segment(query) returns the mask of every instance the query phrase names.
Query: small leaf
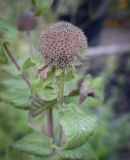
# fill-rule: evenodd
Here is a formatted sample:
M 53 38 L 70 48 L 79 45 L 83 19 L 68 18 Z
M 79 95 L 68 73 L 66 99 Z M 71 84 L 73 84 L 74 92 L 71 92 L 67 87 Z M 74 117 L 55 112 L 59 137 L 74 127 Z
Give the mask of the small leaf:
M 33 92 L 40 92 L 44 101 L 51 101 L 55 99 L 56 99 L 57 95 L 56 88 L 56 83 L 55 74 L 54 70 L 49 71 L 51 70 L 49 70 L 48 74 L 47 72 L 47 77 L 44 79 L 40 79 L 40 77 L 39 77 L 33 81 L 32 86 L 32 88 L 31 86 Z
M 56 82 L 55 81 L 55 74 L 54 70 L 53 70 L 50 68 L 48 68 L 48 70 L 47 77 L 41 81 L 43 81 L 43 87 L 47 86 L 48 84 Z
M 13 144 L 12 147 L 17 149 L 23 152 L 37 156 L 44 157 L 49 156 L 52 152 L 52 146 L 51 148 L 52 143 L 50 138 L 44 135 L 40 132 L 36 132 L 32 133 L 24 137 L 20 140 Z
M 65 76 L 65 81 L 69 81 L 74 79 L 75 77 L 75 75 L 74 70 L 70 69 L 69 72 L 68 70 Z
M 67 135 L 67 142 L 64 147 L 66 149 L 71 149 L 76 148 L 81 146 L 87 142 L 94 132 L 96 127 L 96 118 L 91 116 L 89 116 L 87 115 L 74 104 L 68 104 L 70 105 L 65 105 L 63 109 L 62 107 L 59 112 L 60 122 L 66 135 Z
M 70 150 L 67 150 L 58 148 L 57 147 L 56 152 L 58 156 L 58 160 L 63 160 L 67 159 L 72 160 L 78 159 L 79 160 L 98 160 L 98 159 L 94 151 L 91 146 L 87 143 L 86 144 L 78 148 Z
M 48 76 L 45 80 L 42 80 L 39 78 L 33 81 L 32 86 L 32 92 L 37 92 L 41 93 L 42 97 L 44 101 L 51 101 L 57 98 L 57 96 L 56 87 L 54 82 L 53 77 L 53 75 L 52 75 L 51 74 L 49 78 L 49 75 Z M 52 77 L 52 79 L 50 79 L 51 77 Z
M 27 58 L 23 64 L 22 69 L 24 71 L 29 68 L 32 67 L 36 66 L 36 63 L 32 61 L 33 60 L 29 57 L 30 58 Z
M 80 92 L 79 90 L 80 95 L 79 104 L 82 104 L 86 98 L 88 96 L 95 97 L 93 98 L 98 98 L 96 94 L 95 93 L 94 88 L 93 90 L 92 80 L 90 75 L 86 75 L 82 83 L 81 82 Z
M 49 9 L 50 9 L 51 6 L 53 2 L 53 0 L 32 0 L 32 3 L 35 10 L 35 15 L 38 16 L 42 15 Z
M 37 92 L 43 89 L 43 81 L 38 77 L 37 79 L 33 80 L 31 88 L 32 92 Z

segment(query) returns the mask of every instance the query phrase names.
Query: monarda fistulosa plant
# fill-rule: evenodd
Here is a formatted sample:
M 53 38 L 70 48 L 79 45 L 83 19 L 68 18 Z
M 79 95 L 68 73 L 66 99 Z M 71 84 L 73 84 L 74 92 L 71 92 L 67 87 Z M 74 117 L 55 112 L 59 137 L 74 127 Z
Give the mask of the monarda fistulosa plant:
M 12 61 L 15 65 L 18 71 L 20 72 L 23 79 L 27 84 L 30 91 L 30 94 L 25 98 L 28 103 L 26 105 L 22 104 L 17 104 L 17 101 L 10 100 L 18 109 L 21 105 L 24 109 L 28 109 L 29 115 L 29 123 L 33 130 L 30 134 L 26 135 L 21 139 L 14 143 L 10 145 L 10 147 L 30 155 L 34 155 L 36 157 L 41 157 L 41 159 L 56 160 L 96 160 L 97 158 L 94 152 L 89 143 L 89 141 L 93 134 L 96 129 L 96 120 L 95 116 L 90 116 L 83 112 L 80 106 L 85 100 L 87 96 L 96 97 L 92 86 L 90 82 L 90 77 L 91 76 L 87 75 L 83 78 L 76 70 L 76 65 L 80 65 L 80 60 L 83 56 L 87 49 L 87 40 L 83 32 L 77 27 L 69 23 L 65 22 L 60 22 L 53 24 L 41 33 L 40 38 L 41 64 L 38 68 L 37 77 L 36 79 L 33 78 L 32 83 L 30 82 L 26 72 L 29 68 L 37 69 L 36 65 L 40 63 L 32 58 L 28 57 L 21 68 L 11 52 L 10 47 L 7 42 L 3 41 L 2 45 L 5 53 Z M 39 123 L 34 122 L 34 119 L 39 116 L 45 116 L 41 121 L 40 119 L 40 124 L 43 123 L 43 125 L 39 125 Z M 32 74 L 32 77 L 36 77 L 37 76 Z M 26 88 L 23 92 L 27 93 Z M 20 82 L 19 85 L 20 88 Z

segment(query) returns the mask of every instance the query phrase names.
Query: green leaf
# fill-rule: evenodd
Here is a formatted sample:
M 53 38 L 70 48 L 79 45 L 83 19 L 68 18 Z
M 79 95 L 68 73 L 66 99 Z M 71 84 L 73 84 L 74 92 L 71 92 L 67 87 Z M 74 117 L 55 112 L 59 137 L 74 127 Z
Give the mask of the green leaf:
M 33 81 L 32 86 L 32 88 L 31 86 L 33 92 L 40 92 L 42 96 L 42 98 L 46 101 L 51 101 L 57 98 L 56 86 L 55 77 L 55 73 L 56 72 L 52 71 L 48 73 L 47 77 L 43 80 L 42 81 L 39 77 Z
M 52 152 L 52 143 L 50 138 L 44 135 L 40 132 L 36 132 L 32 133 L 24 137 L 20 140 L 13 144 L 12 147 L 13 147 L 23 152 L 37 156 L 44 157 L 49 156 Z
M 51 6 L 53 2 L 53 0 L 32 0 L 32 3 L 34 7 L 35 11 L 35 15 L 38 16 L 42 15 L 49 9 L 50 9 Z
M 55 73 L 53 69 L 52 71 L 48 73 L 47 77 L 43 80 L 43 87 L 44 87 L 51 83 L 55 83 L 56 79 L 55 78 Z
M 0 63 L 4 64 L 8 63 L 8 59 L 3 48 L 3 43 L 0 39 Z
M 55 82 L 55 73 L 56 72 L 53 71 L 49 72 L 46 78 L 42 80 L 42 78 L 41 80 L 39 76 L 37 79 L 33 80 L 32 85 L 31 87 L 33 92 L 38 91 L 43 91 L 44 88 L 48 85 Z
M 31 67 L 37 66 L 35 65 L 37 64 L 33 61 L 32 60 L 30 57 L 28 58 L 27 58 L 23 64 L 22 69 L 23 71 Z
M 46 84 L 44 87 L 44 81 L 42 81 L 42 80 L 38 78 L 37 80 L 33 81 L 32 87 L 32 91 L 34 92 L 38 92 L 42 94 L 41 95 L 44 101 L 51 101 L 57 98 L 57 96 L 56 87 L 54 83 L 52 83 Z
M 59 112 L 60 122 L 66 135 L 67 135 L 67 142 L 64 147 L 66 149 L 71 149 L 79 147 L 85 144 L 93 134 L 95 130 L 96 126 L 96 118 L 92 116 L 89 116 L 87 115 L 74 104 L 68 104 L 70 105 L 65 105 L 63 109 L 62 107 Z
M 43 80 L 39 79 L 41 78 L 39 76 L 38 78 L 32 81 L 32 85 L 31 88 L 32 92 L 37 92 L 42 90 L 43 88 Z
M 9 80 L 4 80 L 0 82 L 0 99 L 2 99 L 4 101 L 14 105 L 16 107 L 20 109 L 28 109 L 32 102 L 32 98 L 31 93 L 28 87 L 22 79 L 7 79 Z
M 58 160 L 67 160 L 65 159 L 74 160 L 76 159 L 81 160 L 96 160 L 98 159 L 94 151 L 91 146 L 87 143 L 86 144 L 78 148 L 70 150 L 67 150 L 58 148 L 57 147 L 56 152 L 58 156 Z

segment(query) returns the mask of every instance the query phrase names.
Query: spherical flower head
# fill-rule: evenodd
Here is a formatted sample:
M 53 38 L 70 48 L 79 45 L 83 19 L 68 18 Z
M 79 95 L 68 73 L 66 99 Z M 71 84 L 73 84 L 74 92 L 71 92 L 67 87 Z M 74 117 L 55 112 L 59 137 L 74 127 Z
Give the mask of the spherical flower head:
M 59 23 L 52 24 L 47 30 L 42 32 L 40 38 L 40 46 L 41 54 L 43 57 L 44 62 L 45 64 L 50 66 L 54 66 L 58 68 L 64 68 L 72 66 L 82 54 L 86 52 L 87 48 L 87 40 L 83 32 L 79 28 L 75 26 L 70 23 L 66 22 L 57 22 Z

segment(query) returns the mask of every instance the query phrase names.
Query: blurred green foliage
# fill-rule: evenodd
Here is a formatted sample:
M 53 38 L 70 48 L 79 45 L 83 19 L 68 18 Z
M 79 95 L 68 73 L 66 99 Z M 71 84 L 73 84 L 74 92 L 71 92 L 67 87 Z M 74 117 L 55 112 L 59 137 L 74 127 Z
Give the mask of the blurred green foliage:
M 44 15 L 47 10 L 50 9 L 53 2 L 53 0 L 43 0 L 45 1 L 41 0 L 37 1 L 38 0 L 32 0 L 32 3 L 35 13 L 36 16 Z
M 1 160 L 5 160 L 5 152 L 9 144 L 16 139 L 17 139 L 25 134 L 25 133 L 29 131 L 27 125 L 27 116 L 25 112 L 26 111 L 20 111 L 16 109 L 12 108 L 14 107 L 4 102 L 0 101 L 0 158 Z
M 27 113 L 23 110 L 19 110 L 14 107 L 27 109 L 31 102 L 32 98 L 28 88 L 21 78 L 15 78 L 19 73 L 13 68 L 11 64 L 7 66 L 4 64 L 8 62 L 7 61 L 2 49 L 0 47 L 0 55 L 4 56 L 0 61 L 0 77 L 0 160 L 5 160 L 5 156 L 7 151 L 11 156 L 11 160 L 41 160 L 41 159 L 21 153 L 17 151 L 10 151 L 7 146 L 14 141 L 22 137 L 27 133 L 32 130 L 28 128 L 27 121 L 28 123 L 27 117 Z M 91 112 L 95 112 L 98 118 L 98 127 L 96 133 L 91 140 L 90 140 L 100 160 L 121 160 L 123 159 L 128 160 L 126 156 L 121 159 L 120 152 L 124 151 L 130 148 L 130 114 L 128 113 L 124 114 L 120 117 L 116 117 L 115 113 L 113 110 L 113 101 L 117 98 L 113 96 L 107 103 L 103 104 L 104 90 L 104 85 L 106 81 L 108 75 L 104 74 L 104 72 L 108 74 L 112 71 L 112 67 L 110 71 L 105 71 L 97 78 L 93 79 L 93 85 L 95 89 L 96 87 L 96 92 L 100 99 L 95 99 L 89 98 L 82 104 L 82 108 L 85 113 Z M 4 17 L 12 13 L 8 19 L 13 19 L 13 23 L 16 20 L 12 17 L 18 13 L 18 9 L 24 7 L 28 9 L 31 3 L 25 1 L 21 2 L 11 1 L 14 7 L 6 7 L 6 3 L 7 4 L 11 3 L 7 0 L 5 2 L 3 1 L 0 2 L 1 7 L 4 7 L 6 11 Z M 30 59 L 24 60 L 25 52 L 23 48 L 25 44 L 24 39 L 21 39 L 21 37 L 16 37 L 21 46 L 16 48 L 22 52 L 23 52 L 23 59 L 21 60 L 23 65 L 23 70 L 28 68 L 34 64 Z M 3 32 L 5 30 L 10 33 L 4 36 L 8 38 L 12 36 L 16 35 L 17 31 L 13 28 L 5 21 L 1 19 L 0 24 L 0 28 Z M 70 88 L 66 88 L 66 93 L 71 90 L 71 86 L 75 86 L 75 82 L 70 82 Z M 42 14 L 41 10 L 42 10 L 42 6 L 37 6 L 41 8 L 37 10 L 36 14 Z M 75 98 L 70 98 L 69 101 L 74 101 L 78 103 L 77 97 Z M 25 64 L 29 60 L 29 66 Z M 48 1 L 46 5 L 49 9 Z M 21 56 L 20 54 L 15 56 Z M 8 102 L 12 101 L 12 103 Z

